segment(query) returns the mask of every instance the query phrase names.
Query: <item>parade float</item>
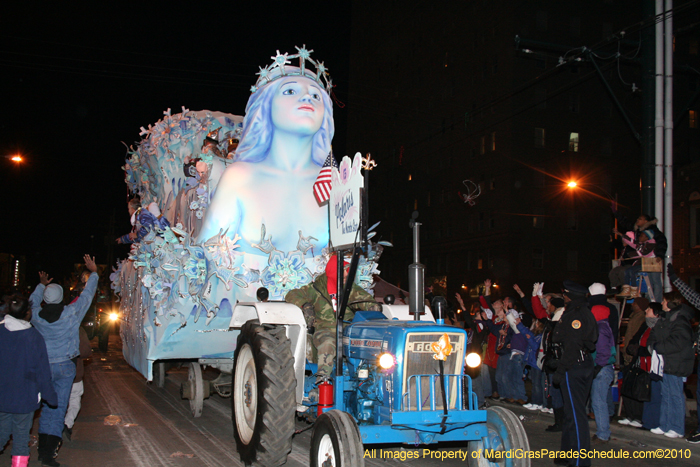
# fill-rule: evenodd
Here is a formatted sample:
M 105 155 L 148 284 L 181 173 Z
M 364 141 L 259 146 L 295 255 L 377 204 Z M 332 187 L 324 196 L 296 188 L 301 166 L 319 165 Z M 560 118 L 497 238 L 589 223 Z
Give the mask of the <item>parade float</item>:
M 166 112 L 162 121 L 142 130 L 143 140 L 130 152 L 125 168 L 129 190 L 140 197 L 142 211 L 132 212 L 139 240 L 112 276 L 114 290 L 121 298 L 123 352 L 128 362 L 148 378 L 162 383 L 164 362 L 188 361 L 189 375 L 181 390 L 196 417 L 201 414 L 203 401 L 213 390 L 232 397 L 232 423 L 237 450 L 244 464 L 265 467 L 284 465 L 291 450 L 297 416 L 314 423 L 310 449 L 311 466 L 362 466 L 371 446 L 382 444 L 431 445 L 443 442 L 467 442 L 464 458 L 473 465 L 530 467 L 529 457 L 512 458 L 508 453 L 529 453 L 528 437 L 516 415 L 500 406 L 481 411 L 464 365 L 479 367 L 479 354 L 466 354 L 468 338 L 466 330 L 445 325 L 446 300 L 433 302 L 436 319 L 423 302 L 423 267 L 419 261 L 418 222 L 414 221 L 414 262 L 409 269 L 409 305 L 396 305 L 390 297 L 383 305 L 371 301 L 372 310 L 347 313 L 353 282 L 370 289 L 381 247 L 370 242 L 366 205 L 366 173 L 374 164 L 368 156 L 344 157 L 336 168 L 330 146 L 333 130 L 330 78 L 323 64 L 310 58 L 305 46 L 292 55 L 277 53 L 272 65 L 260 69 L 243 118 L 214 112 Z M 334 367 L 330 374 L 320 373 L 307 344 L 313 331 L 299 306 L 282 301 L 287 292 L 307 284 L 325 272 L 330 253 L 351 257 L 348 268 L 336 260 L 336 291 L 315 289 L 319 300 L 327 300 L 335 314 Z M 201 365 L 216 366 L 222 375 L 214 381 L 202 380 Z M 150 230 L 138 225 L 142 214 L 150 219 Z M 256 295 L 264 287 L 270 300 Z
M 230 328 L 233 309 L 238 302 L 255 302 L 258 288 L 267 288 L 270 301 L 282 301 L 287 292 L 311 282 L 324 271 L 329 256 L 327 191 L 329 184 L 319 173 L 329 171 L 334 161 L 330 151 L 334 129 L 330 79 L 324 64 L 311 58 L 311 51 L 302 46 L 294 55 L 276 53 L 272 64 L 260 70 L 246 109 L 246 117 L 207 110 L 193 111 L 183 107 L 179 114 L 166 110 L 162 119 L 140 130 L 141 141 L 129 148 L 124 170 L 129 193 L 140 197 L 142 207 L 161 219 L 140 241 L 132 245 L 128 258 L 118 263 L 111 277 L 122 320 L 120 329 L 125 359 L 150 381 L 162 386 L 167 365 L 175 361 L 189 366 L 188 382 L 183 388 L 183 395 L 190 400 L 193 415 L 200 416 L 203 399 L 215 391 L 224 397 L 230 394 L 232 359 L 239 330 Z M 371 244 L 361 260 L 356 282 L 370 292 L 382 246 Z M 214 381 L 202 380 L 202 365 L 214 366 L 223 373 Z M 304 76 L 313 82 L 303 90 L 295 80 L 278 78 Z

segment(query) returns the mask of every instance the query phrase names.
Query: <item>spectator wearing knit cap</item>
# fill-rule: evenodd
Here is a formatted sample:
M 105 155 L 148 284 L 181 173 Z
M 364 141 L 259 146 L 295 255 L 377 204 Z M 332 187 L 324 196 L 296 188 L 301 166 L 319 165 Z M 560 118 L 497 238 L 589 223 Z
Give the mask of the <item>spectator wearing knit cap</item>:
M 39 273 L 40 283 L 30 297 L 32 312 L 31 322 L 45 339 L 51 369 L 53 386 L 58 398 L 58 406 L 54 408 L 43 404 L 39 425 L 39 458 L 43 465 L 53 467 L 60 465 L 55 459 L 61 439 L 68 402 L 76 372 L 76 365 L 73 360 L 80 355 L 79 344 L 79 327 L 92 302 L 98 283 L 99 277 L 94 259 L 85 254 L 84 258 L 86 267 L 91 273 L 84 290 L 76 301 L 68 305 L 62 305 L 63 289 L 58 284 L 51 284 L 52 279 L 43 271 Z
M 609 316 L 607 320 L 613 335 L 614 342 L 618 343 L 619 327 L 619 315 L 618 308 L 607 300 L 605 284 L 600 283 L 594 283 L 589 286 L 589 295 L 588 302 L 592 309 L 595 305 L 602 305 L 607 307 L 609 311 Z

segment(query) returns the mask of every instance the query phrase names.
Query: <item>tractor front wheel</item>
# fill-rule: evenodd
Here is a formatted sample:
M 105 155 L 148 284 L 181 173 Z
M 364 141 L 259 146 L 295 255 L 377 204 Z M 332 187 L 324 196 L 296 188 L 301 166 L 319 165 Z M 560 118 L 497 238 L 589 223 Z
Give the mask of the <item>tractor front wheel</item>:
M 340 467 L 364 467 L 363 447 L 358 427 L 352 416 L 345 412 L 338 410 L 331 410 L 320 415 L 315 424 L 311 444 L 310 462 L 312 467 L 323 467 L 327 466 Z
M 517 416 L 511 411 L 502 407 L 495 406 L 487 408 L 487 425 L 488 433 L 482 440 L 469 442 L 468 448 L 469 452 L 469 465 L 473 467 L 531 467 L 530 459 L 525 456 L 520 459 L 494 456 L 490 458 L 486 456 L 484 440 L 488 440 L 489 449 L 495 452 L 504 451 L 514 452 L 520 449 L 525 453 L 529 451 L 529 443 L 526 431 Z

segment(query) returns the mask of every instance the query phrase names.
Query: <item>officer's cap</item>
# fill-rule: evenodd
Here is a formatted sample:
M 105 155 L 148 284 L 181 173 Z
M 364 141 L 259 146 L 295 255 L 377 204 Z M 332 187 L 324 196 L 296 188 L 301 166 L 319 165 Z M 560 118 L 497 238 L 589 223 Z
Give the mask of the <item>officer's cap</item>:
M 588 292 L 588 288 L 582 285 L 570 280 L 565 280 L 563 283 L 563 291 L 565 295 L 569 296 L 569 298 L 576 298 L 585 297 Z

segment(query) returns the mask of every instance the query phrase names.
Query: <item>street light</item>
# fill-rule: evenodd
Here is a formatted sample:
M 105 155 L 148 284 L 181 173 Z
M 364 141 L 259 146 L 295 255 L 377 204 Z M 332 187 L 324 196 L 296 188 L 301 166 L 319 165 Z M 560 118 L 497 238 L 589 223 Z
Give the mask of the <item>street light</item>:
M 19 167 L 24 160 L 22 156 L 19 154 L 16 154 L 12 155 L 4 155 L 3 157 L 13 162 Z

